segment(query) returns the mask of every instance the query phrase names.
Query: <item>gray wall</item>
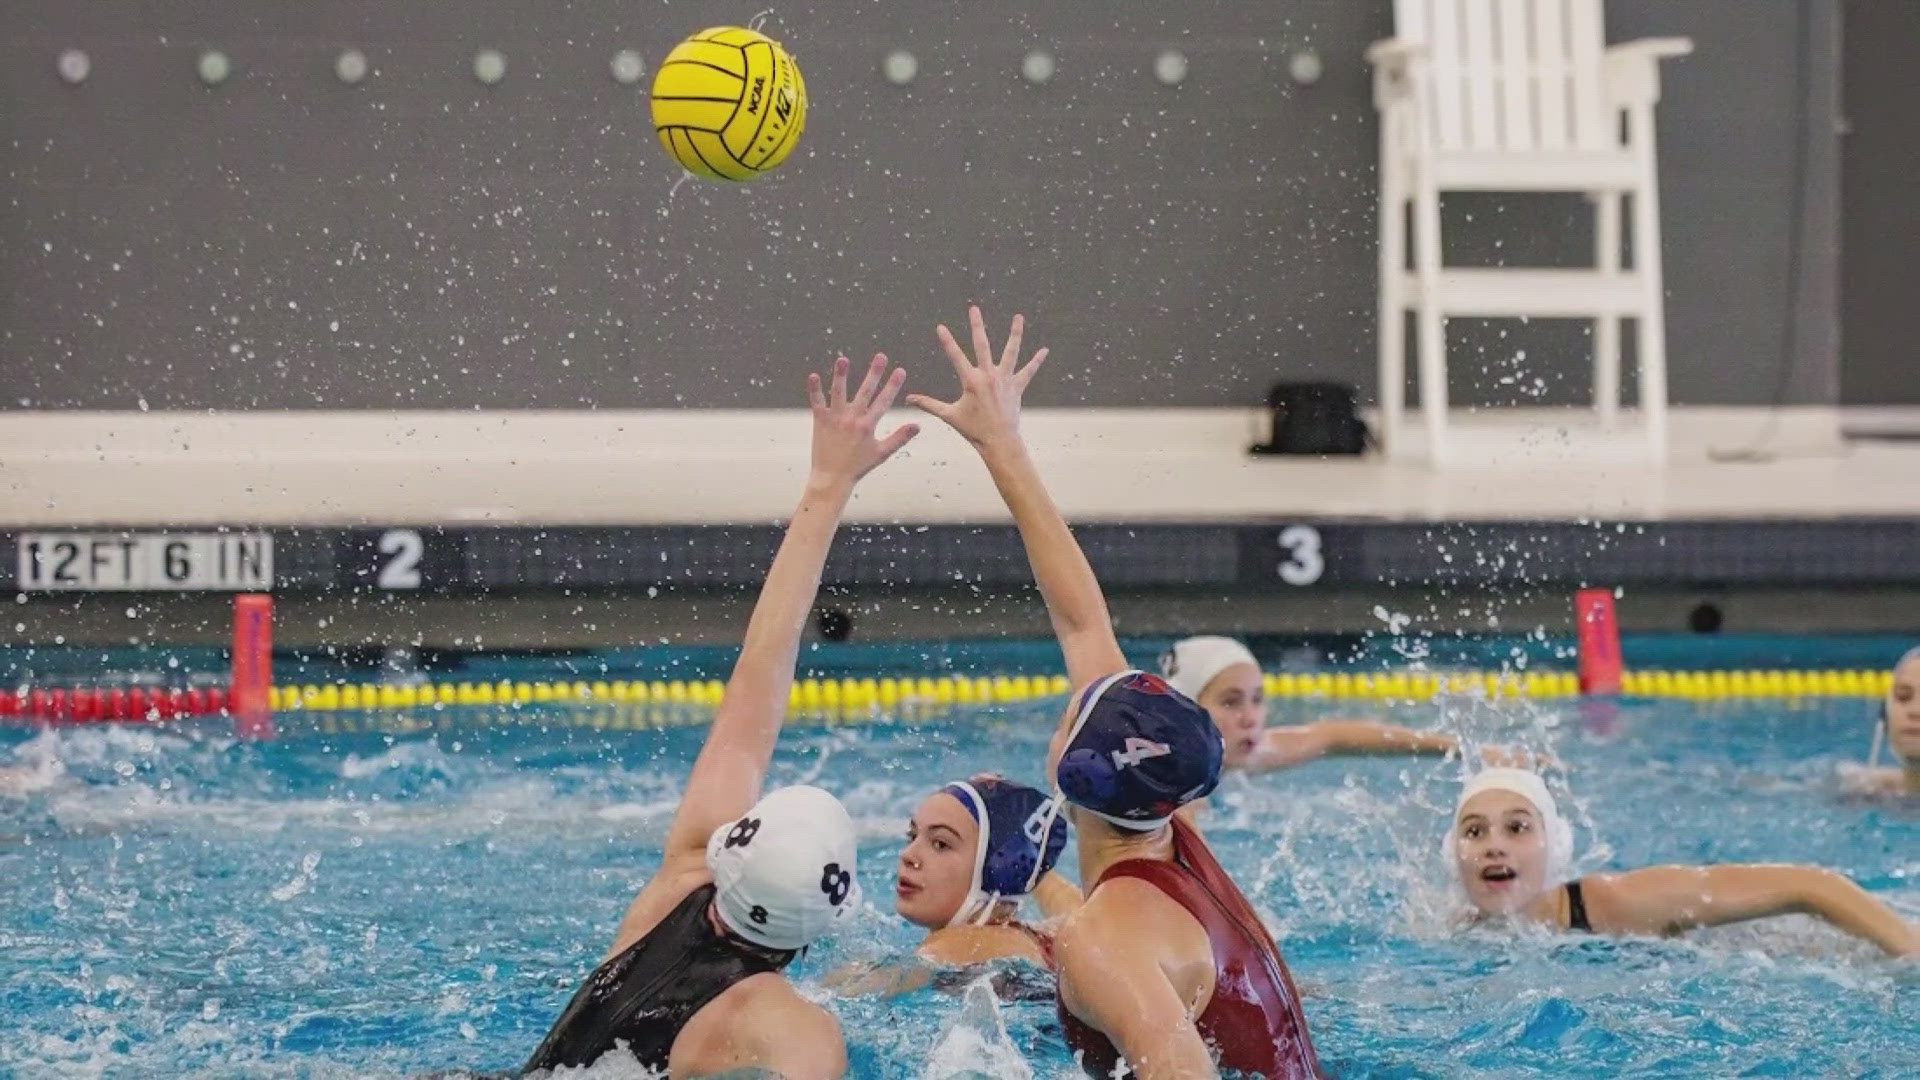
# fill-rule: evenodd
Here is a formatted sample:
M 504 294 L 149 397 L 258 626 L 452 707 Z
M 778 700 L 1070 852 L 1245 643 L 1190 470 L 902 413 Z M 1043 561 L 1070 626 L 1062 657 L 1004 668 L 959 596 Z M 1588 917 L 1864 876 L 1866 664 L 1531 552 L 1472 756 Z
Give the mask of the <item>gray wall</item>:
M 1915 268 L 1920 265 L 1920 204 L 1913 196 L 1920 172 L 1920 68 L 1913 55 L 1920 38 L 1920 3 L 1879 0 L 1846 0 L 1844 36 L 1845 60 L 1844 220 L 1842 401 L 1860 405 L 1920 405 L 1920 306 L 1915 303 Z
M 762 4 L 585 0 L 96 2 L 92 0 L 0 0 L 0 168 L 0 408 L 770 406 L 796 403 L 804 364 L 881 345 L 941 381 L 929 327 L 977 298 L 996 316 L 1026 309 L 1057 357 L 1036 404 L 1209 405 L 1256 402 L 1275 377 L 1334 377 L 1372 388 L 1375 126 L 1362 47 L 1390 29 L 1386 0 L 827 2 L 781 5 L 766 28 L 797 51 L 814 105 L 802 145 L 781 173 L 745 187 L 685 182 L 652 140 L 644 89 L 616 85 L 606 63 L 617 47 L 637 47 L 653 63 L 685 32 L 752 17 Z M 1674 399 L 1691 404 L 1834 401 L 1834 193 L 1832 0 L 1612 0 L 1609 35 L 1692 34 L 1698 55 L 1668 66 L 1661 127 Z M 1570 398 L 1586 385 L 1585 333 L 1566 324 L 1462 329 L 1456 394 L 1500 400 L 1500 376 L 1544 380 L 1546 401 Z M 1579 203 L 1487 199 L 1450 209 L 1474 220 L 1461 252 L 1515 260 L 1589 251 Z M 920 55 L 921 80 L 903 91 L 879 77 L 879 57 L 896 46 Z M 1327 77 L 1309 88 L 1285 78 L 1285 52 L 1300 44 L 1320 50 Z M 356 88 L 333 79 L 332 56 L 349 44 L 368 52 L 377 74 Z M 1188 53 L 1193 74 L 1175 91 L 1151 79 L 1152 57 L 1169 45 Z M 1042 44 L 1059 54 L 1058 78 L 1036 89 L 1016 75 L 1023 53 Z M 231 80 L 207 89 L 193 75 L 198 50 L 218 46 L 235 61 Z M 66 46 L 91 53 L 93 76 L 77 88 L 58 81 L 53 58 Z M 484 88 L 469 74 L 476 47 L 507 54 L 505 82 Z

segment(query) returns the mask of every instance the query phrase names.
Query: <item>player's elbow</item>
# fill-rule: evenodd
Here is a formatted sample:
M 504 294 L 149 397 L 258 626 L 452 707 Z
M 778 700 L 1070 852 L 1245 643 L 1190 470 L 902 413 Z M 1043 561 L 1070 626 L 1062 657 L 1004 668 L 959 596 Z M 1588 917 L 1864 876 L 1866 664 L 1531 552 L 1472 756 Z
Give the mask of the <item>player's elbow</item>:
M 1834 871 L 1816 867 L 1795 867 L 1792 871 L 1792 886 L 1793 908 L 1803 912 L 1831 912 L 1863 894 L 1852 880 Z

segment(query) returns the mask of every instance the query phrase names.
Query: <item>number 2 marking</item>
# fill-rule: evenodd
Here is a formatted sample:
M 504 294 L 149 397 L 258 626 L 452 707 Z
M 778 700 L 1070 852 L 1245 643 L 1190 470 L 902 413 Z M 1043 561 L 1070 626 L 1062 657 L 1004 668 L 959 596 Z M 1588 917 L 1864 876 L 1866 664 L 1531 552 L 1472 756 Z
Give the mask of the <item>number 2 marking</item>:
M 53 581 L 66 584 L 78 583 L 81 579 L 71 571 L 79 557 L 80 550 L 78 544 L 70 541 L 62 541 L 53 545 L 53 551 L 59 559 L 53 574 Z
M 378 586 L 390 589 L 413 589 L 421 587 L 422 579 L 419 564 L 424 551 L 424 543 L 419 533 L 411 529 L 390 529 L 382 534 L 378 542 L 379 554 L 393 557 L 381 567 L 378 578 Z

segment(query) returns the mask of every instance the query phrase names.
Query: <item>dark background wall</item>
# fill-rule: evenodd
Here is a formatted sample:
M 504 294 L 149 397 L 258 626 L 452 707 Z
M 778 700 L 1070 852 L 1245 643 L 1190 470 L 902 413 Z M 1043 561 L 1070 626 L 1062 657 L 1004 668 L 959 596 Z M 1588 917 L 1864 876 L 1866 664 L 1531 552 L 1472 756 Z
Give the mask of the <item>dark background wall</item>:
M 608 407 L 793 405 L 798 369 L 835 351 L 882 347 L 941 379 L 930 330 L 977 298 L 997 317 L 1026 309 L 1057 358 L 1037 404 L 1251 405 L 1275 377 L 1334 377 L 1372 388 L 1375 124 L 1363 46 L 1390 31 L 1387 0 L 1076 2 L 902 0 L 781 4 L 764 27 L 798 54 L 814 105 L 801 147 L 781 173 L 747 186 L 685 182 L 652 140 L 645 91 L 656 60 L 691 30 L 750 19 L 762 4 L 585 0 L 92 2 L 0 0 L 0 171 L 0 408 Z M 1832 126 L 1838 71 L 1833 0 L 1612 0 L 1609 37 L 1691 34 L 1698 54 L 1668 66 L 1661 120 L 1673 398 L 1684 403 L 1832 402 L 1837 392 L 1837 147 Z M 1462 328 L 1454 388 L 1465 400 L 1570 400 L 1587 385 L 1584 330 L 1567 324 Z M 1567 261 L 1591 250 L 1580 201 L 1484 198 L 1449 208 L 1468 227 L 1463 258 Z M 649 58 L 648 79 L 626 88 L 608 77 L 608 58 L 624 46 Z M 905 90 L 881 78 L 880 59 L 893 47 L 916 53 L 921 77 Z M 1187 53 L 1192 74 L 1175 90 L 1151 77 L 1154 55 L 1171 46 Z M 364 50 L 376 70 L 358 87 L 333 78 L 333 57 L 346 46 Z M 1037 46 L 1058 54 L 1058 76 L 1037 88 L 1018 77 L 1022 55 Z M 194 76 L 195 56 L 213 46 L 232 57 L 234 76 L 210 89 Z M 1303 46 L 1325 59 L 1324 80 L 1298 87 L 1286 75 L 1286 55 Z M 486 46 L 507 55 L 506 80 L 487 88 L 471 77 L 473 51 Z M 89 52 L 94 71 L 80 87 L 60 82 L 53 61 L 68 46 Z
M 1920 4 L 1900 0 L 1846 0 L 1844 86 L 1846 129 L 1843 157 L 1844 228 L 1842 401 L 1862 405 L 1920 405 L 1920 304 L 1916 304 L 1916 268 L 1920 268 L 1920 202 L 1913 197 L 1920 178 L 1920 67 L 1914 53 L 1920 42 Z

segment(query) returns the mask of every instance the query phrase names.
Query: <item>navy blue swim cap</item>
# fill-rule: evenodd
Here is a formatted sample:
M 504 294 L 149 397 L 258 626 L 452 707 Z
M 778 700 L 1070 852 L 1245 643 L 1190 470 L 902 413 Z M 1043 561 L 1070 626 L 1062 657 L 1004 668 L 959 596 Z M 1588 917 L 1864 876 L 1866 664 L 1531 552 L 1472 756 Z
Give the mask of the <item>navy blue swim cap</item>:
M 1079 712 L 1057 767 L 1057 781 L 1066 801 L 1118 826 L 1139 831 L 1153 830 L 1166 823 L 1178 808 L 1212 792 L 1220 779 L 1224 753 L 1223 739 L 1206 709 L 1171 688 L 1160 676 L 1131 669 L 1105 678 L 1083 691 Z
M 1001 898 L 1016 898 L 1031 892 L 1038 880 L 1054 866 L 1067 840 L 1067 824 L 1056 811 L 1053 798 L 1040 790 L 995 777 L 982 777 L 946 785 L 942 790 L 960 802 L 979 825 L 980 840 L 976 849 L 973 885 L 968 902 L 955 914 L 955 923 L 989 915 L 994 903 Z

